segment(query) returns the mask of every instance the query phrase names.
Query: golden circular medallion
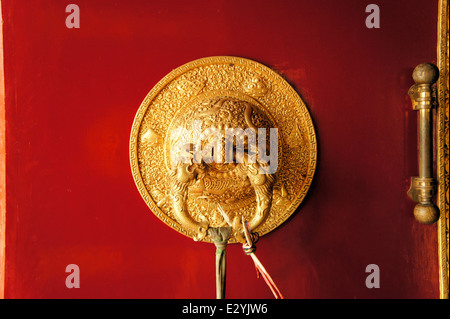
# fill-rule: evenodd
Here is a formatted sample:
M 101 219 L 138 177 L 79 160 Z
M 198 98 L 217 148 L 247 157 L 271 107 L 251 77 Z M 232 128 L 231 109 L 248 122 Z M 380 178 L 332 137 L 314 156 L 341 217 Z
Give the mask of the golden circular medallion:
M 149 92 L 138 110 L 132 127 L 130 141 L 130 158 L 133 177 L 140 193 L 152 212 L 167 225 L 183 234 L 196 240 L 211 242 L 207 229 L 232 225 L 235 231 L 229 242 L 239 241 L 239 221 L 243 218 L 248 221 L 251 228 L 261 236 L 273 230 L 291 216 L 304 198 L 312 181 L 316 165 L 317 151 L 314 128 L 306 106 L 292 87 L 278 74 L 262 64 L 243 58 L 222 56 L 199 59 L 183 65 L 169 73 Z

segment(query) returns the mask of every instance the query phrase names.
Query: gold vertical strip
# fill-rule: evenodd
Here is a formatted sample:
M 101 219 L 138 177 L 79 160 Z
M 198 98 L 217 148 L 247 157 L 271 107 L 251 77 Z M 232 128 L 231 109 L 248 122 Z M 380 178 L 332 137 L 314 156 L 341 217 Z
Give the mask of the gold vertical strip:
M 6 203 L 5 180 L 5 176 L 6 172 L 5 167 L 5 119 L 4 79 L 3 50 L 3 33 L 2 24 L 3 26 L 1 0 L 0 2 L 0 299 L 4 299 L 5 271 L 5 245 L 6 235 L 5 231 L 6 215 Z
M 438 224 L 439 273 L 440 293 L 440 298 L 445 299 L 449 299 L 449 242 L 448 238 L 449 222 L 449 59 L 449 31 L 448 0 L 439 0 L 438 27 L 438 33 L 437 62 L 440 73 L 440 76 L 437 84 L 438 92 L 437 127 L 437 160 L 438 200 L 438 204 L 441 214 Z

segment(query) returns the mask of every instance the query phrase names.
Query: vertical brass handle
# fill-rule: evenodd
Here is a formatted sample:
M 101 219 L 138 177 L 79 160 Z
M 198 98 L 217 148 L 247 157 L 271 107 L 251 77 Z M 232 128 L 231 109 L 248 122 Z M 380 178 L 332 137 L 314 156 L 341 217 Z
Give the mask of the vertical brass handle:
M 417 203 L 414 209 L 414 215 L 417 221 L 424 224 L 434 224 L 439 218 L 439 210 L 432 201 L 436 187 L 436 181 L 433 177 L 433 136 L 432 113 L 433 104 L 432 101 L 432 86 L 437 80 L 439 76 L 438 68 L 435 65 L 428 63 L 417 65 L 413 72 L 413 79 L 416 84 L 411 87 L 408 93 L 411 97 L 413 110 L 419 111 L 418 116 L 418 144 L 419 153 L 418 157 L 419 167 L 419 176 L 415 176 L 411 178 L 411 185 L 408 194 L 411 199 Z

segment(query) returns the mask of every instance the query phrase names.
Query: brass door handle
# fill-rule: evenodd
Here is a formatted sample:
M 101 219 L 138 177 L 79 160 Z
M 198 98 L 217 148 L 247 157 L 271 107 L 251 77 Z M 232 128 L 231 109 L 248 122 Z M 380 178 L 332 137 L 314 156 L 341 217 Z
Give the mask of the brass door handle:
M 418 156 L 419 176 L 411 177 L 411 185 L 408 191 L 408 196 L 417 203 L 414 209 L 414 215 L 417 221 L 424 224 L 434 224 L 439 218 L 439 209 L 432 201 L 436 188 L 436 181 L 433 177 L 433 136 L 432 113 L 433 104 L 432 101 L 432 86 L 437 80 L 439 76 L 438 68 L 435 65 L 428 63 L 417 65 L 413 72 L 413 79 L 416 84 L 411 87 L 408 93 L 411 98 L 413 110 L 419 111 L 418 116 L 418 148 L 419 152 Z

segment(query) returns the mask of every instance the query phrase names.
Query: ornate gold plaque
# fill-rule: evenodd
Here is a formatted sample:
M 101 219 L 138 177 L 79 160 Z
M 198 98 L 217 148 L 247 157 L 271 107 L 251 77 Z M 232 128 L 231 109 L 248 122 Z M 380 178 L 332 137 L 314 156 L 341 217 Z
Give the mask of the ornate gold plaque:
M 181 233 L 194 239 L 211 242 L 207 229 L 233 225 L 233 234 L 229 242 L 243 241 L 241 221 L 243 217 L 260 236 L 270 232 L 291 216 L 304 198 L 312 181 L 316 164 L 317 152 L 314 128 L 306 106 L 292 87 L 278 74 L 262 64 L 244 58 L 219 56 L 200 59 L 183 65 L 169 73 L 147 95 L 137 112 L 132 128 L 130 142 L 130 155 L 132 174 L 141 195 L 153 213 L 166 224 Z

